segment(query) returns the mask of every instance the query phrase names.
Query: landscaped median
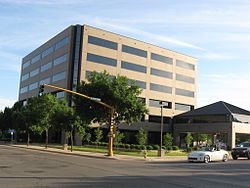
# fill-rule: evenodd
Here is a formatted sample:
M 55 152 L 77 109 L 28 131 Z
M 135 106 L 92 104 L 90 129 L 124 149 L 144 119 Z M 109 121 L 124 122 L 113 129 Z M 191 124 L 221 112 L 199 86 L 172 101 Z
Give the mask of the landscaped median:
M 130 149 L 120 148 L 114 147 L 114 154 L 117 155 L 124 155 L 141 157 L 145 157 L 145 152 L 147 153 L 147 157 L 158 157 L 158 150 L 150 150 L 144 149 L 146 150 L 138 149 Z M 107 153 L 108 148 L 105 146 L 97 146 L 89 145 L 86 145 L 82 146 L 73 146 L 73 151 L 81 151 L 99 153 Z M 165 155 L 163 156 L 172 156 L 170 157 L 177 156 L 187 156 L 187 152 L 186 152 L 182 150 L 165 150 Z M 62 148 L 62 146 L 60 145 L 49 145 L 49 147 L 58 148 Z M 69 151 L 70 150 L 70 146 L 68 146 Z
M 86 145 L 84 146 L 73 146 L 73 152 L 70 151 L 70 146 L 68 146 L 68 150 L 66 151 L 62 145 L 56 144 L 49 144 L 47 149 L 46 149 L 44 144 L 41 144 L 35 143 L 28 146 L 24 144 L 16 144 L 11 146 L 43 151 L 69 154 L 76 155 L 93 157 L 104 158 L 107 156 L 107 147 L 101 146 Z M 145 159 L 154 161 L 157 160 L 162 160 L 164 159 L 173 161 L 186 160 L 187 152 L 179 150 L 173 151 L 165 151 L 165 155 L 163 157 L 159 157 L 158 155 L 158 151 L 156 150 L 141 150 L 133 149 L 115 148 L 114 146 L 114 158 L 119 159 L 124 159 L 124 160 L 128 159 L 141 160 Z

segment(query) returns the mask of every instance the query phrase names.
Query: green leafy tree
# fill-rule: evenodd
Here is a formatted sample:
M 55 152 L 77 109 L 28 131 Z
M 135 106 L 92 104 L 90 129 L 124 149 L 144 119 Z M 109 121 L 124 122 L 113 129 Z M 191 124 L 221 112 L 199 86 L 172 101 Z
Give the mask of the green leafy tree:
M 173 139 L 172 134 L 168 133 L 166 133 L 163 138 L 163 142 L 166 148 L 171 147 L 173 144 Z
M 99 142 L 100 142 L 103 137 L 103 131 L 99 128 L 98 128 L 94 130 L 95 136 L 95 137 L 96 140 L 94 141 Z
M 83 141 L 83 142 L 86 141 L 89 145 L 89 143 L 91 139 L 91 133 L 89 132 L 87 132 Z
M 116 123 L 122 122 L 126 122 L 130 124 L 134 122 L 140 121 L 141 119 L 147 111 L 144 104 L 138 97 L 141 92 L 141 89 L 135 85 L 135 81 L 130 83 L 127 77 L 122 76 L 118 76 L 112 79 L 110 77 L 108 73 L 104 71 L 103 73 L 98 73 L 94 72 L 90 75 L 88 79 L 89 83 L 82 82 L 78 88 L 78 92 L 83 93 L 89 96 L 99 98 L 101 99 L 101 101 L 114 107 L 116 111 L 119 115 L 115 119 Z M 110 109 L 90 100 L 78 96 L 74 96 L 74 101 L 77 113 L 81 118 L 90 124 L 92 121 L 96 122 L 109 124 L 110 118 Z
M 122 133 L 119 131 L 117 131 L 116 134 L 114 141 L 115 144 L 119 144 L 123 142 L 122 141 L 125 137 L 124 133 Z
M 134 136 L 136 136 L 136 140 L 139 145 L 145 145 L 146 143 L 147 136 L 146 133 L 143 128 L 141 128 L 137 131 L 139 132 Z
M 34 123 L 31 128 L 32 130 L 33 131 L 39 134 L 42 134 L 44 131 L 46 136 L 45 141 L 45 148 L 49 147 L 48 146 L 48 138 L 49 130 L 51 127 L 52 126 L 51 121 L 52 116 L 57 104 L 57 100 L 54 95 L 48 94 L 44 94 L 44 95 L 37 97 L 30 98 L 28 101 L 28 106 L 27 104 L 28 108 L 30 104 L 30 107 L 31 105 L 34 111 L 33 112 L 38 120 L 35 125 Z
M 185 142 L 188 148 L 190 146 L 193 140 L 192 134 L 189 132 L 188 132 L 185 138 Z
M 66 148 L 68 146 L 66 146 L 68 142 L 68 138 L 70 138 L 71 124 L 74 118 L 74 114 L 73 110 L 68 104 L 66 100 L 60 100 L 56 105 L 52 116 L 51 118 L 51 122 L 56 130 L 62 131 L 66 134 L 64 134 L 63 144 Z

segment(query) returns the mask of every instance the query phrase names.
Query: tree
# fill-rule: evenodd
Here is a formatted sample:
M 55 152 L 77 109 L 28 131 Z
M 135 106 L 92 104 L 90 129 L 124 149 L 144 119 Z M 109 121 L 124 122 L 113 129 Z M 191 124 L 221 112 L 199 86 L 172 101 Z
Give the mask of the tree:
M 122 133 L 119 131 L 116 132 L 115 141 L 114 139 L 115 144 L 119 144 L 123 142 L 122 141 L 125 137 L 124 133 Z
M 163 142 L 166 148 L 171 147 L 173 144 L 173 138 L 171 134 L 170 133 L 166 133 L 163 138 Z
M 193 140 L 192 134 L 189 132 L 188 132 L 185 138 L 185 142 L 187 146 L 188 147 L 189 147 Z
M 132 82 L 130 84 L 128 78 L 124 76 L 118 76 L 112 79 L 110 77 L 108 73 L 104 71 L 103 73 L 98 73 L 94 72 L 89 76 L 88 83 L 82 82 L 78 88 L 78 92 L 83 93 L 89 96 L 99 98 L 101 99 L 101 101 L 114 107 L 116 111 L 119 115 L 115 119 L 116 123 L 122 122 L 126 122 L 130 124 L 134 122 L 140 121 L 143 116 L 147 111 L 144 104 L 138 97 L 142 90 Z M 78 96 L 74 96 L 74 101 L 77 113 L 81 118 L 89 123 L 94 122 L 104 123 L 109 124 L 110 118 L 110 109 L 92 101 Z
M 70 126 L 72 121 L 73 121 L 74 114 L 73 110 L 68 104 L 66 100 L 60 100 L 56 105 L 52 116 L 51 118 L 51 122 L 56 130 L 62 131 L 65 133 L 64 136 L 63 143 L 64 147 L 67 147 L 68 139 L 70 136 L 71 126 Z
M 139 132 L 136 134 L 136 140 L 139 145 L 145 145 L 147 137 L 146 133 L 143 128 L 141 128 L 137 131 Z
M 103 137 L 103 131 L 99 128 L 98 128 L 94 130 L 95 136 L 95 140 L 96 142 L 100 142 Z
M 30 98 L 28 101 L 28 109 L 30 106 L 33 110 L 33 112 L 31 113 L 35 114 L 37 122 L 35 122 L 37 123 L 32 125 L 31 129 L 39 134 L 42 134 L 44 131 L 46 136 L 45 141 L 45 148 L 49 147 L 48 146 L 48 132 L 51 127 L 52 126 L 51 121 L 52 116 L 57 104 L 57 100 L 55 96 L 50 94 L 43 94 L 42 96 Z

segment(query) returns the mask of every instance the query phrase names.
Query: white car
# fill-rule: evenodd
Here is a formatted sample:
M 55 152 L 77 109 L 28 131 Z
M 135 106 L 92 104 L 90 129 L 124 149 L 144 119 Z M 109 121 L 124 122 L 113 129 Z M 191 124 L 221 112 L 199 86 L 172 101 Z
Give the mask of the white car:
M 195 151 L 191 152 L 188 156 L 188 161 L 191 162 L 203 162 L 208 163 L 212 161 L 221 161 L 225 162 L 228 161 L 229 155 L 230 154 L 226 151 L 222 149 L 216 149 L 213 147 L 202 147 L 199 151 Z

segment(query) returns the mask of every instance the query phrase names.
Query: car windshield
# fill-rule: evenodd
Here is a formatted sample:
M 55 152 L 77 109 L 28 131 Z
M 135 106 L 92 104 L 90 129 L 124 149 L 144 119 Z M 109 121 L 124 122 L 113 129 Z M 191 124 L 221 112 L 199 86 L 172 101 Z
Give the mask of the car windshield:
M 247 143 L 242 143 L 237 146 L 239 147 L 250 147 L 250 142 L 245 142 Z
M 201 147 L 199 151 L 212 151 L 213 149 L 213 147 L 202 147 L 202 149 Z

